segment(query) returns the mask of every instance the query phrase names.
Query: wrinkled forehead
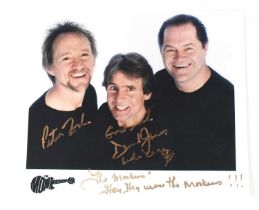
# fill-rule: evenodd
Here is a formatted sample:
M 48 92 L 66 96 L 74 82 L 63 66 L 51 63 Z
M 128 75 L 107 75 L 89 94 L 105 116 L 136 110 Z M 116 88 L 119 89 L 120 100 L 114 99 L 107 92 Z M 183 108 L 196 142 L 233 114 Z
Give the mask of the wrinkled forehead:
M 137 84 L 141 84 L 142 86 L 142 78 L 139 77 L 139 76 L 122 71 L 124 70 L 117 69 L 112 72 L 110 76 L 110 81 L 109 79 L 108 84 L 114 83 L 118 84 L 116 83 L 123 85 L 124 82 L 126 86 L 126 83 Z
M 69 33 L 63 33 L 57 36 L 53 43 L 52 48 L 53 50 L 59 48 L 59 47 L 68 46 L 74 46 L 72 45 L 76 42 L 79 42 L 85 46 L 81 46 L 83 47 L 90 47 L 90 43 L 87 37 L 86 37 L 81 33 L 71 32 L 67 32 Z
M 110 80 L 114 79 L 115 78 L 124 78 L 128 80 L 132 80 L 133 81 L 138 80 L 142 81 L 143 77 L 142 79 L 139 75 L 132 73 L 129 72 L 121 69 L 117 69 L 113 70 L 110 74 Z
M 197 31 L 195 27 L 190 23 L 185 23 L 187 24 L 176 25 L 170 26 L 165 29 L 164 36 L 164 40 L 171 40 L 178 41 L 184 39 L 193 39 L 198 40 Z

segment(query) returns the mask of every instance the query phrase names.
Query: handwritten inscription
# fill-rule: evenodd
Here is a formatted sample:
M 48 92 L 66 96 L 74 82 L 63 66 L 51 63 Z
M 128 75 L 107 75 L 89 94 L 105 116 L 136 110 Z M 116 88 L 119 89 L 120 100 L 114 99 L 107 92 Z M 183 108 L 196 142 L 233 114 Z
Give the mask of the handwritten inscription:
M 146 116 L 143 121 L 136 125 L 132 127 L 128 128 L 118 128 L 112 125 L 108 126 L 105 132 L 105 138 L 113 145 L 114 151 L 111 158 L 115 160 L 120 160 L 122 167 L 132 162 L 137 161 L 144 158 L 150 158 L 156 155 L 162 157 L 165 161 L 164 165 L 166 168 L 172 160 L 175 153 L 171 148 L 164 148 L 163 143 L 167 139 L 159 137 L 168 135 L 168 129 L 156 129 L 156 131 L 153 130 L 155 128 L 152 128 L 152 131 L 147 126 L 146 122 L 152 122 L 153 120 L 150 115 L 150 110 L 148 110 Z M 121 138 L 128 138 L 128 141 L 125 143 L 117 140 Z M 127 137 L 128 134 L 132 134 L 134 136 Z M 159 143 L 155 143 L 159 141 Z
M 112 176 L 113 183 L 114 182 L 125 181 L 139 179 L 145 179 L 146 177 L 146 176 L 142 174 L 138 175 L 139 174 L 134 174 L 131 172 L 130 171 L 129 175 L 123 175 L 114 173 Z
M 220 180 L 207 180 L 204 178 L 198 181 L 194 181 L 186 180 L 179 181 L 176 176 L 170 176 L 166 178 L 159 181 L 150 181 L 149 178 L 151 178 L 151 171 L 147 172 L 135 173 L 131 172 L 123 173 L 113 173 L 109 176 L 105 175 L 100 171 L 88 171 L 88 177 L 81 182 L 81 188 L 86 189 L 88 183 L 96 184 L 100 187 L 99 194 L 107 194 L 105 195 L 114 194 L 119 194 L 134 193 L 132 192 L 139 193 L 144 191 L 148 191 L 161 190 L 166 188 L 169 189 L 178 189 L 183 188 L 181 189 L 201 188 L 201 187 L 205 188 L 216 186 L 220 186 L 224 183 Z
M 176 182 L 176 178 L 174 175 L 173 177 L 169 177 L 167 181 L 166 179 L 166 182 L 170 188 L 178 188 L 181 186 Z
M 92 122 L 85 119 L 85 114 L 83 113 L 82 112 L 80 122 L 76 123 L 74 118 L 69 118 L 59 127 L 61 128 L 50 128 L 50 126 L 49 125 L 45 125 L 43 129 L 43 132 L 41 140 L 41 144 L 43 149 L 49 148 L 50 147 L 58 141 L 61 137 L 65 135 L 72 136 L 81 128 L 84 126 L 86 126 Z
M 106 128 L 105 137 L 108 139 L 112 139 L 112 137 L 117 135 L 120 134 L 124 133 L 128 130 L 125 128 L 123 128 L 113 131 L 113 126 L 108 126 L 107 130 Z
M 84 189 L 86 188 L 87 183 L 91 182 L 95 182 L 96 184 L 100 184 L 107 183 L 108 179 L 108 178 L 103 176 L 103 174 L 99 171 L 92 171 L 90 170 L 88 171 L 89 177 L 85 179 L 81 182 L 81 188 Z
M 168 130 L 166 129 L 160 130 L 159 132 L 155 133 L 151 133 L 151 131 L 149 131 L 147 127 L 143 127 L 137 132 L 136 137 L 136 142 L 129 144 L 121 144 L 114 140 L 111 140 L 114 136 L 121 134 L 127 131 L 127 130 L 123 128 L 124 129 L 113 130 L 113 126 L 109 126 L 106 131 L 105 133 L 105 137 L 111 141 L 109 142 L 113 145 L 114 149 L 114 152 L 112 156 L 113 159 L 119 159 L 121 160 L 121 164 L 124 165 L 128 164 L 133 161 L 136 161 L 144 157 L 149 158 L 157 154 L 162 155 L 160 156 L 164 158 L 165 162 L 164 166 L 166 167 L 172 160 L 175 153 L 172 149 L 164 148 L 152 148 L 152 142 L 162 136 L 168 134 Z M 135 147 L 140 147 L 141 149 L 141 153 L 136 152 L 137 148 Z
M 114 127 L 112 126 L 108 126 L 108 127 L 105 133 L 105 138 L 110 139 L 114 138 L 112 137 L 119 135 L 117 134 L 122 134 L 128 131 L 133 131 L 136 127 L 141 125 L 149 121 L 153 121 L 153 118 L 150 117 L 150 108 L 147 112 L 147 114 L 143 121 L 136 125 L 130 128 L 120 128 L 114 131 L 113 130 Z
M 206 187 L 214 185 L 222 185 L 222 181 L 207 181 L 203 179 L 200 181 L 196 182 L 188 181 L 184 181 L 184 186 L 185 188 L 196 187 Z
M 153 190 L 159 188 L 164 188 L 165 186 L 165 184 L 163 183 L 159 184 L 145 185 L 143 186 L 145 190 Z
M 140 192 L 140 187 L 136 185 L 133 185 L 130 181 L 129 183 L 125 183 L 125 191 L 124 189 L 123 193 L 126 193 L 134 191 Z
M 111 184 L 105 184 L 104 186 L 104 190 L 99 193 L 102 194 L 109 194 L 122 193 L 122 189 L 114 186 Z

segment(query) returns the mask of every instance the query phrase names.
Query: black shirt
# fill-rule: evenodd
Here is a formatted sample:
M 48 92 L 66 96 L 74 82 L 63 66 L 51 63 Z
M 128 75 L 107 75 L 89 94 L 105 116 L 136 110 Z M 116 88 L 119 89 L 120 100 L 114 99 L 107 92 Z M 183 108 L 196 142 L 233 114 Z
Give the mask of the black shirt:
M 235 122 L 234 99 L 234 87 L 231 83 L 216 72 L 211 69 L 211 75 L 208 81 L 199 89 L 190 93 L 186 93 L 179 90 L 176 86 L 174 80 L 164 68 L 155 74 L 157 85 L 154 94 L 155 98 L 154 103 L 158 112 L 167 118 L 170 129 L 174 131 L 175 141 L 174 149 L 177 155 L 177 169 L 182 170 L 236 170 L 235 153 Z
M 97 111 L 97 99 L 94 87 L 91 84 L 86 91 L 82 105 L 82 106 L 72 111 L 62 111 L 56 110 L 46 105 L 45 100 L 46 92 L 37 100 L 32 104 L 29 110 L 28 137 L 26 169 L 80 169 L 89 168 L 91 164 L 92 150 L 93 145 L 91 141 L 92 123 Z
M 116 120 L 114 120 L 108 108 L 107 103 L 105 103 L 98 109 L 98 117 L 96 126 L 97 130 L 96 148 L 96 160 L 93 169 L 112 170 L 167 170 L 173 167 L 174 163 L 174 155 L 173 142 L 174 140 L 161 120 L 153 117 L 150 108 L 142 121 L 136 126 L 128 128 L 119 127 Z

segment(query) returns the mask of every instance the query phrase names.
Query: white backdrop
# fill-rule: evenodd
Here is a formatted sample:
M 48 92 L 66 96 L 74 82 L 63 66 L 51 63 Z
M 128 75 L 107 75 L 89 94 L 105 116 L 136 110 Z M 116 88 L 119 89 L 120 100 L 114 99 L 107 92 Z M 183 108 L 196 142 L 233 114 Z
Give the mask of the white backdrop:
M 258 87 L 256 62 L 258 54 L 257 50 L 259 33 L 259 17 L 253 3 L 248 1 L 223 1 L 211 2 L 203 0 L 197 1 L 189 1 L 161 0 L 155 3 L 141 1 L 79 1 L 75 0 L 70 2 L 62 1 L 49 2 L 25 1 L 9 1 L 8 5 L 0 6 L 1 30 L 0 36 L 1 86 L 1 145 L 0 153 L 2 186 L 0 190 L 4 200 L 0 205 L 7 205 L 8 209 L 32 207 L 42 209 L 50 208 L 77 209 L 87 209 L 89 204 L 97 209 L 116 207 L 130 209 L 139 206 L 134 202 L 141 202 L 141 207 L 154 208 L 166 207 L 203 208 L 238 207 L 249 205 L 255 207 L 259 188 L 256 179 L 259 175 L 258 169 L 256 165 L 258 143 L 256 126 L 258 101 L 255 92 Z M 109 59 L 116 53 L 139 52 L 148 59 L 155 72 L 163 67 L 157 43 L 157 34 L 161 24 L 166 19 L 178 13 L 188 13 L 196 16 L 202 20 L 207 27 L 209 38 L 209 47 L 207 63 L 233 83 L 235 87 L 237 150 L 237 172 L 133 172 L 139 175 L 146 176 L 144 180 L 136 179 L 130 179 L 132 185 L 141 186 L 140 192 L 113 193 L 99 195 L 105 189 L 104 184 L 122 189 L 128 184 L 125 180 L 119 183 L 113 182 L 114 172 L 101 172 L 103 180 L 98 184 L 92 181 L 83 182 L 89 177 L 96 178 L 86 171 L 25 170 L 27 135 L 28 107 L 45 91 L 52 85 L 41 66 L 41 46 L 47 29 L 60 21 L 69 20 L 78 22 L 94 33 L 97 42 L 98 54 L 94 75 L 92 82 L 97 91 L 99 106 L 106 100 L 106 91 L 101 85 L 103 77 L 103 71 Z M 76 183 L 72 185 L 64 184 L 57 185 L 55 190 L 49 190 L 40 194 L 34 194 L 30 189 L 30 182 L 34 176 L 47 174 L 57 179 L 63 179 L 72 176 L 76 178 Z M 198 187 L 186 187 L 184 183 L 203 181 L 208 182 L 219 182 L 223 184 Z M 170 177 L 175 177 L 180 187 L 172 189 L 166 181 Z M 153 186 L 160 183 L 160 187 L 147 191 L 147 186 Z M 117 172 L 116 175 L 124 175 L 129 176 L 130 172 Z M 101 183 L 107 177 L 107 182 Z M 224 200 L 228 203 L 223 205 Z

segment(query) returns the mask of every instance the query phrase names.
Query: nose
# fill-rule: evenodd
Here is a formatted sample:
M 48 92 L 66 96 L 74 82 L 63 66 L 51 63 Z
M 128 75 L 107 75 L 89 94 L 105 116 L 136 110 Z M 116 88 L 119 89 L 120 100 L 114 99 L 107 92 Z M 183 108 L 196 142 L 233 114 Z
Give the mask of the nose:
M 187 54 L 183 51 L 181 51 L 177 50 L 175 54 L 175 58 L 177 59 L 180 58 L 184 58 L 186 55 Z
M 118 90 L 116 94 L 116 98 L 115 96 L 116 100 L 116 102 L 119 103 L 123 101 L 125 97 L 125 94 L 123 90 Z
M 78 69 L 76 70 L 80 69 L 79 70 L 83 67 L 83 61 L 79 58 L 74 58 L 72 62 L 72 68 L 74 69 Z

